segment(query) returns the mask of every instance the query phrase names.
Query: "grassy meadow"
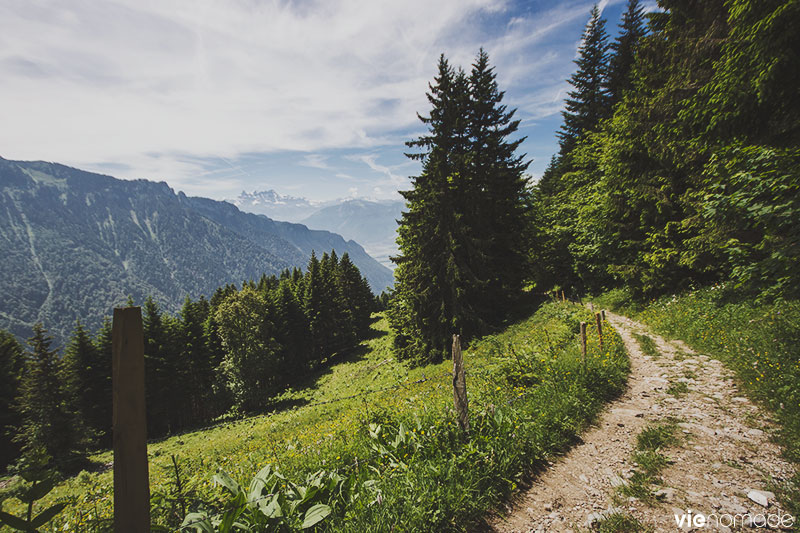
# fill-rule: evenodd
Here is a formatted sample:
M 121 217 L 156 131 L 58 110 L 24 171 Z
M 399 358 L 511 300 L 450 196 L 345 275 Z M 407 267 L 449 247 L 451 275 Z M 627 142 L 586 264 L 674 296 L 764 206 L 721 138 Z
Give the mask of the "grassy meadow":
M 571 444 L 605 403 L 623 390 L 630 364 L 619 337 L 606 323 L 602 350 L 587 310 L 575 304 L 547 303 L 526 319 L 516 322 L 500 334 L 479 340 L 464 351 L 471 425 L 468 436 L 458 428 L 453 407 L 451 361 L 410 369 L 392 357 L 391 338 L 385 319 L 380 316 L 373 325 L 373 336 L 353 352 L 340 355 L 303 387 L 278 397 L 272 413 L 225 423 L 151 443 L 149 449 L 153 523 L 163 530 L 176 532 L 184 521 L 193 523 L 183 531 L 224 531 L 226 518 L 257 531 L 293 531 L 306 527 L 322 531 L 462 531 L 514 491 L 527 473 Z M 111 529 L 113 512 L 112 473 L 107 467 L 113 457 L 107 452 L 90 457 L 98 471 L 85 471 L 59 484 L 40 504 L 66 499 L 71 504 L 47 526 L 54 531 L 103 531 Z M 581 319 L 590 323 L 588 358 L 581 358 L 577 336 Z M 22 504 L 11 497 L 2 503 L 4 511 L 21 514 Z

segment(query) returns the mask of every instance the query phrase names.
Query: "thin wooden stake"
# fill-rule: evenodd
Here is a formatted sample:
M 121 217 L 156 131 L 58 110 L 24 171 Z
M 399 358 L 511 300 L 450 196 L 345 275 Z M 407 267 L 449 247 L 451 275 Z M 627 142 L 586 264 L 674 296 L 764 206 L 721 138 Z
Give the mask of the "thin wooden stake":
M 602 322 L 602 321 L 600 312 L 595 314 L 595 315 L 599 340 L 599 345 L 602 350 L 603 344 Z
M 587 334 L 586 336 L 587 322 L 580 322 L 580 330 L 581 350 L 582 360 L 585 367 L 586 362 L 587 352 Z
M 150 531 L 150 498 L 146 435 L 144 347 L 141 311 L 140 307 L 114 308 L 112 332 L 112 353 L 114 484 L 114 533 L 146 533 Z
M 564 302 L 566 302 L 564 290 L 562 290 L 561 293 L 562 304 Z
M 458 418 L 458 422 L 461 429 L 467 433 L 469 429 L 468 404 L 464 369 L 460 341 L 460 336 L 453 334 L 452 356 L 453 362 L 453 379 L 454 401 L 455 408 Z
M 606 310 L 601 310 L 601 316 L 603 321 L 605 321 L 606 320 L 605 311 Z

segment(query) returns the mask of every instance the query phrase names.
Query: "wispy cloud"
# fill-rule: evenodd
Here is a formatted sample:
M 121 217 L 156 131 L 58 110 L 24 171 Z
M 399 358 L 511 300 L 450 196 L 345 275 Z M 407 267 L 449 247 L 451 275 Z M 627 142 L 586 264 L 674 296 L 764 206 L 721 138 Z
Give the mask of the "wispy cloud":
M 300 165 L 313 168 L 324 169 L 331 169 L 327 162 L 327 157 L 319 154 L 306 154 L 303 158 L 299 163 Z
M 439 54 L 444 51 L 453 62 L 468 67 L 480 45 L 488 50 L 512 105 L 520 107 L 519 119 L 533 120 L 559 112 L 552 99 L 568 75 L 575 34 L 567 42 L 559 37 L 564 28 L 586 18 L 592 3 L 582 0 L 559 2 L 535 12 L 514 12 L 519 6 L 509 0 L 411 0 L 404 1 L 316 0 L 271 2 L 195 0 L 74 0 L 64 3 L 0 0 L 0 142 L 0 155 L 9 158 L 54 160 L 95 170 L 112 169 L 115 176 L 165 179 L 198 194 L 251 183 L 254 174 L 238 160 L 245 154 L 305 153 L 292 164 L 351 175 L 336 166 L 332 151 L 348 148 L 365 150 L 359 161 L 385 178 L 374 186 L 386 191 L 407 185 L 407 177 L 398 168 L 380 164 L 379 150 L 389 145 L 402 152 L 401 142 L 420 127 L 415 114 L 429 109 L 425 94 Z M 216 168 L 219 161 L 228 162 L 226 172 Z
M 377 161 L 378 156 L 375 154 L 359 154 L 361 155 L 347 156 L 348 159 L 355 161 L 359 161 L 367 165 L 371 169 L 376 172 L 385 175 L 394 186 L 399 187 L 407 184 L 408 180 L 406 176 L 396 173 L 398 166 L 392 166 L 392 167 L 380 164 Z

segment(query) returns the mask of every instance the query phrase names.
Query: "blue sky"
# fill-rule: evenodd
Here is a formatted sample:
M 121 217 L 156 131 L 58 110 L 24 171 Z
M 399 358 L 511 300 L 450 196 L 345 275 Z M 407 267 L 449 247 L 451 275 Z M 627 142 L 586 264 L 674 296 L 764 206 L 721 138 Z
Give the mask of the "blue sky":
M 554 137 L 580 37 L 593 1 L 431 0 L 269 0 L 125 0 L 50 2 L 31 0 L 0 0 L 0 156 L 10 159 L 55 161 L 128 179 L 141 178 L 166 181 L 178 191 L 220 199 L 233 197 L 243 190 L 267 190 L 320 200 L 349 196 L 392 198 L 420 168 L 403 156 L 404 142 L 424 131 L 415 114 L 429 111 L 425 95 L 440 53 L 467 69 L 481 46 L 487 49 L 510 108 L 516 108 L 533 179 L 539 176 L 557 147 Z M 600 3 L 611 34 L 616 32 L 624 0 L 607 0 Z

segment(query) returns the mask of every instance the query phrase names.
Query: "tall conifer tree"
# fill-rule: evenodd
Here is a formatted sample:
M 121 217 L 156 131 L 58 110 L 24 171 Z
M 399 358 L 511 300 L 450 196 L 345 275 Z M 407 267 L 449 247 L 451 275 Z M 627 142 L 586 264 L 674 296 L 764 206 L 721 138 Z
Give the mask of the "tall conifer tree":
M 516 151 L 525 138 L 509 139 L 518 129 L 520 121 L 512 119 L 516 110 L 509 110 L 502 102 L 505 93 L 499 90 L 494 69 L 490 66 L 488 54 L 481 49 L 470 73 L 470 108 L 468 127 L 470 147 L 470 182 L 472 186 L 469 194 L 473 208 L 462 222 L 469 226 L 472 237 L 469 242 L 477 243 L 484 253 L 469 253 L 470 269 L 479 279 L 477 286 L 484 289 L 473 306 L 482 318 L 502 318 L 502 311 L 519 293 L 526 274 L 527 238 L 527 180 L 523 174 L 529 164 L 524 161 L 525 155 L 516 155 Z M 476 322 L 476 333 L 482 333 Z
M 19 452 L 19 446 L 12 439 L 18 432 L 21 420 L 18 410 L 17 402 L 24 365 L 22 348 L 12 334 L 0 329 L 0 472 L 15 459 Z
M 578 51 L 579 57 L 574 61 L 578 68 L 568 82 L 575 88 L 568 93 L 569 97 L 565 102 L 566 108 L 562 113 L 564 122 L 559 132 L 560 154 L 562 158 L 568 154 L 585 134 L 595 129 L 601 119 L 609 116 L 611 111 L 608 90 L 608 38 L 605 28 L 605 20 L 601 18 L 597 4 L 592 9 L 590 19 L 582 35 L 582 41 Z
M 440 59 L 438 72 L 427 96 L 432 107 L 429 117 L 419 116 L 429 132 L 406 145 L 422 151 L 408 156 L 422 161 L 422 173 L 413 179 L 413 189 L 402 193 L 408 204 L 398 229 L 401 255 L 397 258 L 396 282 L 389 317 L 396 334 L 395 343 L 399 356 L 420 363 L 437 360 L 449 351 L 451 333 L 458 333 L 468 338 L 485 332 L 502 318 L 511 297 L 519 293 L 525 273 L 526 241 L 526 180 L 522 175 L 527 166 L 514 152 L 523 139 L 511 141 L 507 138 L 517 131 L 519 123 L 502 103 L 503 92 L 499 90 L 487 54 L 481 49 L 469 75 L 451 67 L 443 55 Z
M 102 414 L 105 410 L 102 403 L 111 400 L 104 397 L 103 390 L 103 369 L 98 367 L 100 360 L 97 348 L 82 324 L 78 321 L 65 352 L 62 362 L 63 385 L 68 399 L 79 414 L 87 428 L 91 430 L 93 439 L 103 436 L 109 429 L 102 419 Z
M 421 153 L 408 154 L 410 158 L 422 161 L 422 174 L 413 178 L 413 188 L 403 193 L 407 206 L 399 221 L 398 240 L 400 255 L 394 259 L 397 264 L 395 292 L 389 317 L 396 332 L 395 345 L 401 358 L 411 359 L 419 363 L 441 359 L 446 350 L 448 335 L 459 331 L 460 304 L 469 275 L 465 275 L 463 259 L 467 254 L 457 234 L 464 227 L 458 225 L 462 215 L 457 209 L 457 187 L 466 177 L 468 90 L 466 75 L 461 71 L 456 73 L 442 54 L 439 61 L 437 75 L 429 86 L 428 99 L 432 107 L 429 117 L 418 117 L 429 129 L 428 133 L 406 144 L 411 148 L 421 148 Z
M 624 92 L 632 88 L 632 72 L 636 50 L 640 41 L 646 34 L 646 28 L 644 20 L 644 11 L 639 0 L 628 0 L 627 8 L 623 16 L 619 35 L 610 46 L 612 53 L 608 75 L 608 82 L 609 102 L 612 107 L 622 98 Z
M 44 451 L 58 466 L 66 467 L 74 452 L 82 446 L 83 440 L 81 425 L 75 413 L 71 409 L 59 376 L 60 372 L 60 363 L 57 350 L 51 349 L 52 338 L 48 336 L 42 325 L 37 323 L 33 329 L 33 335 L 28 342 L 30 349 L 21 383 L 18 403 L 23 422 L 17 439 L 22 443 L 23 453 L 36 455 Z

